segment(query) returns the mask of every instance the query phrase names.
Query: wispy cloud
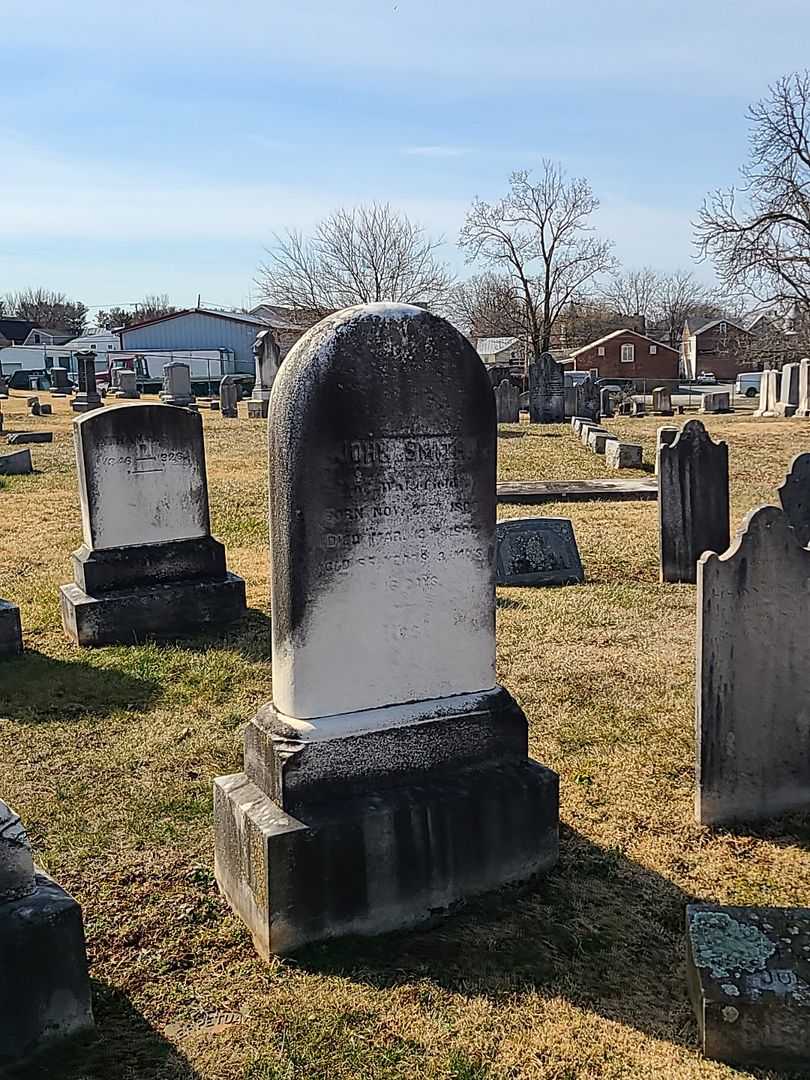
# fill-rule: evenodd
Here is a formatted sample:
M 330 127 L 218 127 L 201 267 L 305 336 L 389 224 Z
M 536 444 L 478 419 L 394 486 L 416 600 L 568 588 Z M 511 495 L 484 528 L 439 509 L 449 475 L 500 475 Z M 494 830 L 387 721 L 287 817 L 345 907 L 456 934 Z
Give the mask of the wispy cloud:
M 463 157 L 473 152 L 471 148 L 446 145 L 422 145 L 420 146 L 413 146 L 403 147 L 400 152 L 405 156 L 432 158 L 443 159 Z

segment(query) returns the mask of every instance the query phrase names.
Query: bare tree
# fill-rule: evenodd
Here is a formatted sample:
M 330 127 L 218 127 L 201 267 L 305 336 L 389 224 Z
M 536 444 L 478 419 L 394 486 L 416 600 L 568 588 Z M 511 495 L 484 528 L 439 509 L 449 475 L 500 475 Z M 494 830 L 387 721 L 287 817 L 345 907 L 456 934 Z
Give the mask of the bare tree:
M 810 71 L 789 74 L 770 87 L 767 97 L 749 108 L 749 159 L 741 169 L 741 187 L 715 191 L 706 199 L 696 222 L 696 240 L 701 256 L 712 260 L 723 285 L 730 291 L 744 290 L 764 302 L 796 300 L 810 306 Z
M 669 275 L 661 275 L 653 309 L 653 317 L 656 326 L 666 330 L 668 343 L 677 348 L 682 338 L 684 325 L 688 316 L 716 318 L 724 314 L 724 305 L 716 290 L 696 279 L 690 271 L 679 270 Z
M 475 275 L 457 284 L 452 291 L 446 305 L 447 315 L 469 338 L 521 336 L 522 325 L 519 298 L 509 278 L 490 272 Z
M 43 328 L 68 331 L 79 335 L 84 329 L 88 309 L 82 302 L 69 299 L 65 294 L 42 288 L 29 288 L 16 292 L 8 293 L 1 299 L 5 316 L 27 320 Z
M 170 304 L 168 294 L 147 294 L 142 300 L 134 304 L 114 307 L 104 310 L 99 310 L 96 317 L 96 322 L 99 327 L 110 330 L 120 327 L 127 327 L 151 319 L 175 312 L 177 308 Z
M 640 269 L 631 269 L 615 275 L 599 290 L 600 298 L 617 314 L 652 316 L 656 308 L 661 282 L 661 277 L 658 272 L 648 266 Z
M 476 199 L 461 231 L 459 242 L 469 261 L 481 260 L 508 276 L 519 302 L 522 330 L 535 356 L 549 348 L 554 323 L 568 302 L 581 295 L 597 275 L 612 270 L 616 265 L 609 241 L 597 239 L 588 220 L 599 204 L 585 178 L 569 178 L 559 164 L 544 160 L 540 177 L 536 180 L 525 170 L 512 173 L 508 195 L 493 204 Z
M 444 304 L 453 286 L 453 277 L 435 255 L 443 240 L 430 238 L 423 228 L 385 204 L 374 204 L 337 210 L 319 224 L 310 239 L 293 230 L 275 238 L 275 246 L 268 251 L 270 261 L 260 266 L 256 284 L 268 302 L 291 308 L 324 314 L 353 304 L 386 301 L 425 303 L 431 307 Z

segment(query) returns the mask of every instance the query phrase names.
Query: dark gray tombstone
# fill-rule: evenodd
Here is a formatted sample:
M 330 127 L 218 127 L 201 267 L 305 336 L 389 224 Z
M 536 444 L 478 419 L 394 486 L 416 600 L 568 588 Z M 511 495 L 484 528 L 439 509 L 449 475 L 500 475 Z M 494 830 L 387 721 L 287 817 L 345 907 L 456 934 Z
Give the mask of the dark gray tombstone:
M 693 420 L 686 423 L 678 436 L 668 445 L 662 445 L 657 449 L 658 481 L 660 575 L 663 582 L 696 582 L 698 560 L 704 551 L 725 552 L 730 542 L 728 448 L 726 443 L 714 443 L 701 422 Z
M 53 432 L 49 431 L 38 431 L 36 432 L 21 432 L 9 433 L 7 436 L 7 442 L 12 445 L 53 443 Z
M 222 417 L 229 418 L 238 418 L 238 398 L 236 381 L 232 375 L 227 375 L 221 380 L 219 390 L 220 409 Z
M 33 470 L 30 450 L 21 450 L 8 454 L 0 455 L 0 475 L 6 476 L 31 474 Z
M 585 581 L 583 569 L 570 518 L 514 518 L 498 522 L 496 533 L 497 550 L 496 559 L 496 585 L 537 586 L 579 584 Z
M 697 1019 L 702 1053 L 707 1057 L 740 1068 L 805 1074 L 810 1055 L 810 908 L 729 907 L 702 903 L 687 905 L 687 981 Z
M 96 374 L 96 352 L 79 352 L 76 357 L 78 369 L 78 376 L 79 390 L 71 402 L 71 407 L 74 412 L 87 412 L 101 407 L 102 401 L 97 387 Z
M 563 370 L 550 353 L 543 353 L 529 364 L 529 405 L 530 421 L 536 423 L 562 423 L 565 418 L 565 403 Z
M 748 515 L 731 549 L 721 557 L 708 552 L 698 561 L 698 605 L 696 714 L 698 751 L 696 813 L 701 824 L 722 825 L 739 821 L 751 822 L 810 807 L 808 776 L 808 701 L 810 685 L 810 550 L 802 547 L 783 510 L 765 505 Z
M 599 392 L 599 410 L 601 418 L 613 418 L 614 412 L 612 396 L 614 392 L 608 387 L 602 387 Z
M 93 1022 L 89 977 L 81 909 L 74 899 L 49 877 L 35 867 L 28 839 L 18 816 L 0 800 L 0 1071 L 23 1066 L 35 1057 L 44 1066 L 43 1055 L 59 1053 L 65 1041 L 93 1032 Z
M 519 419 L 519 391 L 508 379 L 504 379 L 494 390 L 497 419 L 498 423 L 517 423 Z
M 11 602 L 0 599 L 0 658 L 20 655 L 23 651 L 22 634 L 19 607 Z
M 777 489 L 782 507 L 792 527 L 801 546 L 810 545 L 810 453 L 801 453 L 792 459 L 789 470 L 782 485 Z
M 157 404 L 117 405 L 73 421 L 83 529 L 83 544 L 73 555 L 74 583 L 60 587 L 63 626 L 69 636 L 81 646 L 134 643 L 147 637 L 170 637 L 214 627 L 241 617 L 245 608 L 245 581 L 226 570 L 224 546 L 211 536 L 201 416 L 195 412 Z
M 377 304 L 340 311 L 312 328 L 287 355 L 274 384 L 269 420 L 270 534 L 272 578 L 273 698 L 246 728 L 244 771 L 215 781 L 215 872 L 220 888 L 251 932 L 263 956 L 343 934 L 374 934 L 417 923 L 474 895 L 533 876 L 556 862 L 558 814 L 557 777 L 527 757 L 527 721 L 519 706 L 496 681 L 494 639 L 496 424 L 494 396 L 483 363 L 467 340 L 445 321 L 413 305 Z
M 51 388 L 51 393 L 57 396 L 64 396 L 70 391 L 71 387 L 68 370 L 61 367 L 53 367 L 49 373 Z
M 120 399 L 127 399 L 132 400 L 141 398 L 137 386 L 137 376 L 135 371 L 124 368 L 118 369 L 118 382 L 116 396 Z

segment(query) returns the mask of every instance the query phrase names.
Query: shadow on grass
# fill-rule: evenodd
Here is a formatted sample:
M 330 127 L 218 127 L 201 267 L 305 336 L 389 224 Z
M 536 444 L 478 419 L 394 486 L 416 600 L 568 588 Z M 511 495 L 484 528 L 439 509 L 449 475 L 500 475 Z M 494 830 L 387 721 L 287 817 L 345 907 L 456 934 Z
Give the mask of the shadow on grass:
M 25 723 L 37 723 L 90 716 L 103 717 L 122 709 L 147 707 L 162 690 L 156 681 L 95 663 L 91 658 L 75 660 L 58 660 L 34 650 L 27 650 L 19 657 L 3 661 L 0 670 L 0 715 Z
M 214 649 L 236 652 L 249 661 L 266 661 L 271 659 L 272 638 L 271 634 L 272 622 L 270 617 L 260 609 L 248 608 L 244 616 L 237 622 L 231 623 L 226 627 L 200 634 L 188 639 L 178 638 L 174 643 L 192 652 L 202 652 Z
M 353 939 L 310 948 L 296 954 L 296 961 L 309 970 L 339 974 L 380 988 L 426 979 L 451 992 L 507 1003 L 517 995 L 538 993 L 547 998 L 563 996 L 578 1007 L 675 1043 L 695 1048 L 697 1035 L 686 991 L 683 940 L 686 904 L 694 899 L 661 876 L 629 860 L 617 850 L 601 848 L 573 830 L 562 827 L 560 865 L 532 888 L 508 889 L 472 903 L 429 928 L 372 939 Z
M 135 1009 L 124 994 L 104 983 L 92 979 L 93 1006 L 96 1023 L 96 1037 L 74 1043 L 13 1074 L 14 1080 L 124 1080 L 171 1077 L 175 1080 L 200 1080 L 200 1074 L 192 1067 L 187 1058 Z

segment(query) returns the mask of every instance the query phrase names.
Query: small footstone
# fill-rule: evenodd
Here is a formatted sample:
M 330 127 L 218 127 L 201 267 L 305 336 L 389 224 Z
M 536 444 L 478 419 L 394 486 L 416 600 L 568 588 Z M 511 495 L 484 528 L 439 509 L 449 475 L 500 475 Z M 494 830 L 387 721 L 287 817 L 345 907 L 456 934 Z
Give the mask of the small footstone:
M 606 444 L 617 437 L 613 434 L 602 429 L 591 429 L 588 438 L 588 445 L 591 450 L 597 454 L 601 455 L 606 452 Z
M 30 444 L 43 443 L 49 443 L 53 442 L 53 432 L 19 432 L 8 434 L 7 441 L 9 445 L 32 443 Z
M 30 450 L 21 450 L 10 454 L 0 455 L 0 475 L 23 475 L 33 473 L 31 454 Z
M 706 1057 L 739 1067 L 784 1070 L 807 1067 L 810 1056 L 810 909 L 731 907 L 709 904 L 687 905 L 687 974 L 690 996 L 696 1013 L 702 1050 Z
M 545 518 L 516 518 L 498 522 L 496 529 L 496 584 L 514 586 L 538 586 L 579 584 L 585 581 L 583 569 L 570 519 L 549 517 Z
M 642 468 L 642 446 L 613 439 L 607 442 L 605 450 L 606 465 L 614 469 L 633 468 Z

